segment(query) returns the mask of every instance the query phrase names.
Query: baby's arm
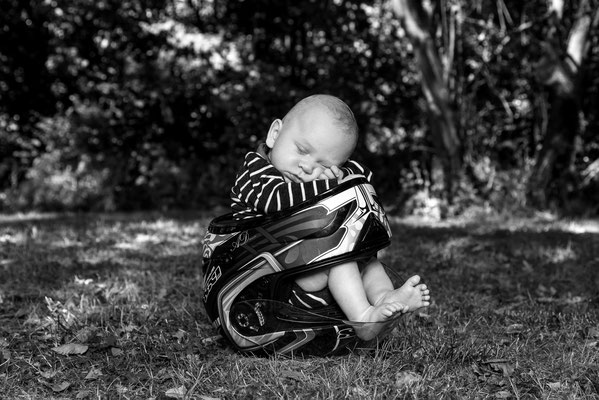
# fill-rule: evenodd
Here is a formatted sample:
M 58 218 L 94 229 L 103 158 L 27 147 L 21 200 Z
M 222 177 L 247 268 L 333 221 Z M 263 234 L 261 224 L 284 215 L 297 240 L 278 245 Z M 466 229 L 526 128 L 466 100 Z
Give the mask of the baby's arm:
M 248 199 L 258 212 L 266 213 L 270 213 L 278 211 L 294 206 L 323 192 L 337 185 L 337 179 L 318 179 L 307 182 L 286 182 L 281 178 L 267 177 L 263 177 L 260 185 L 255 185 L 252 195 Z

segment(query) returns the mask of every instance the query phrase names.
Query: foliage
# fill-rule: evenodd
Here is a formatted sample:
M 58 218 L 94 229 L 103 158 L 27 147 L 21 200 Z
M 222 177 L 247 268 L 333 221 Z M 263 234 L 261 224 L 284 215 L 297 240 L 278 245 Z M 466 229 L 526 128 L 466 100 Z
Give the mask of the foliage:
M 208 204 L 225 204 L 229 187 L 243 154 L 262 140 L 272 119 L 283 115 L 298 99 L 315 92 L 330 92 L 342 98 L 353 108 L 363 134 L 355 156 L 375 170 L 375 185 L 382 198 L 400 210 L 415 194 L 428 193 L 435 182 L 433 148 L 421 107 L 420 83 L 409 43 L 386 1 L 362 0 L 293 3 L 269 0 L 245 1 L 166 1 L 46 0 L 42 2 L 9 0 L 1 4 L 0 60 L 0 209 L 158 209 L 195 208 Z M 528 168 L 538 151 L 548 111 L 548 95 L 535 76 L 540 44 L 552 28 L 564 38 L 578 9 L 568 2 L 561 25 L 554 25 L 543 1 L 456 2 L 442 1 L 434 11 L 437 44 L 443 52 L 464 147 L 467 173 L 464 184 L 473 190 L 459 201 L 486 203 L 502 194 L 494 177 L 503 175 L 506 182 Z M 598 156 L 597 121 L 597 35 L 592 35 L 583 84 L 583 126 L 570 175 L 553 186 L 570 189 L 554 192 L 560 207 L 566 207 L 577 193 L 582 193 L 581 211 L 596 212 L 584 200 L 598 197 L 599 175 L 593 165 Z
M 382 259 L 405 277 L 419 272 L 431 289 L 434 303 L 430 308 L 403 321 L 387 340 L 352 354 L 315 358 L 254 357 L 235 353 L 214 330 L 201 308 L 200 241 L 212 214 L 204 213 L 155 214 L 129 213 L 0 216 L 0 391 L 5 398 L 285 398 L 294 396 L 298 398 L 576 398 L 595 399 L 599 397 L 598 361 L 599 326 L 597 221 L 560 221 L 541 216 L 524 220 L 488 213 L 432 226 L 412 219 L 391 221 L 394 236 Z

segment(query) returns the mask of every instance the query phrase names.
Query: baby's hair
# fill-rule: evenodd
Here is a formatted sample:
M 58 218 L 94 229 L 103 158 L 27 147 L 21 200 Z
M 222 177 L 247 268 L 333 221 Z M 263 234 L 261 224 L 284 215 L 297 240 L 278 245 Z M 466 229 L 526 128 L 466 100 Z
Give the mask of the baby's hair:
M 305 98 L 298 102 L 287 114 L 282 121 L 290 120 L 289 119 L 301 114 L 314 106 L 324 107 L 333 118 L 339 127 L 354 140 L 357 140 L 358 132 L 357 122 L 356 121 L 353 113 L 348 105 L 340 99 L 334 96 L 322 94 L 317 94 Z

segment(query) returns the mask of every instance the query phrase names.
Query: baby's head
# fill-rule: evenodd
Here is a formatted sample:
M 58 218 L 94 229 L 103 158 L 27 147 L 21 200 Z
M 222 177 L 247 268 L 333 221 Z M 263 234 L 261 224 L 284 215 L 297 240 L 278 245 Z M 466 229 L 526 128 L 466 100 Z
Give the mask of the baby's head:
M 327 168 L 334 166 L 339 167 L 347 161 L 355 148 L 357 142 L 358 132 L 357 124 L 351 110 L 343 101 L 336 97 L 328 95 L 313 95 L 302 100 L 293 107 L 282 120 L 278 119 L 273 122 L 269 130 L 266 143 L 271 150 L 269 155 L 272 163 L 284 176 L 287 181 L 305 181 L 301 178 L 310 175 L 316 167 Z

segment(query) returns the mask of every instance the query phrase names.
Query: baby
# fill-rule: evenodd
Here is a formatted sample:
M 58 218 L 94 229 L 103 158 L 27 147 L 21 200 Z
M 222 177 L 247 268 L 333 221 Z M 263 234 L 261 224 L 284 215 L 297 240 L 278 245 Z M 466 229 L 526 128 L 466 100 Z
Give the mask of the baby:
M 232 210 L 237 218 L 241 218 L 275 212 L 292 206 L 335 186 L 348 175 L 363 175 L 370 181 L 372 174 L 367 168 L 349 159 L 357 144 L 358 130 L 353 113 L 343 101 L 331 95 L 313 95 L 302 100 L 293 107 L 282 120 L 277 119 L 270 125 L 265 144 L 260 145 L 257 151 L 248 153 L 231 192 Z M 385 322 L 402 313 L 413 311 L 430 304 L 430 293 L 426 285 L 421 283 L 418 275 L 412 276 L 399 288 L 395 289 L 383 265 L 374 257 L 364 265 L 352 261 L 323 270 L 308 273 L 296 279 L 297 285 L 306 292 L 315 293 L 328 287 L 333 297 L 350 321 L 365 322 Z M 364 340 L 372 340 L 384 329 L 384 324 L 360 324 L 355 328 L 357 336 Z

